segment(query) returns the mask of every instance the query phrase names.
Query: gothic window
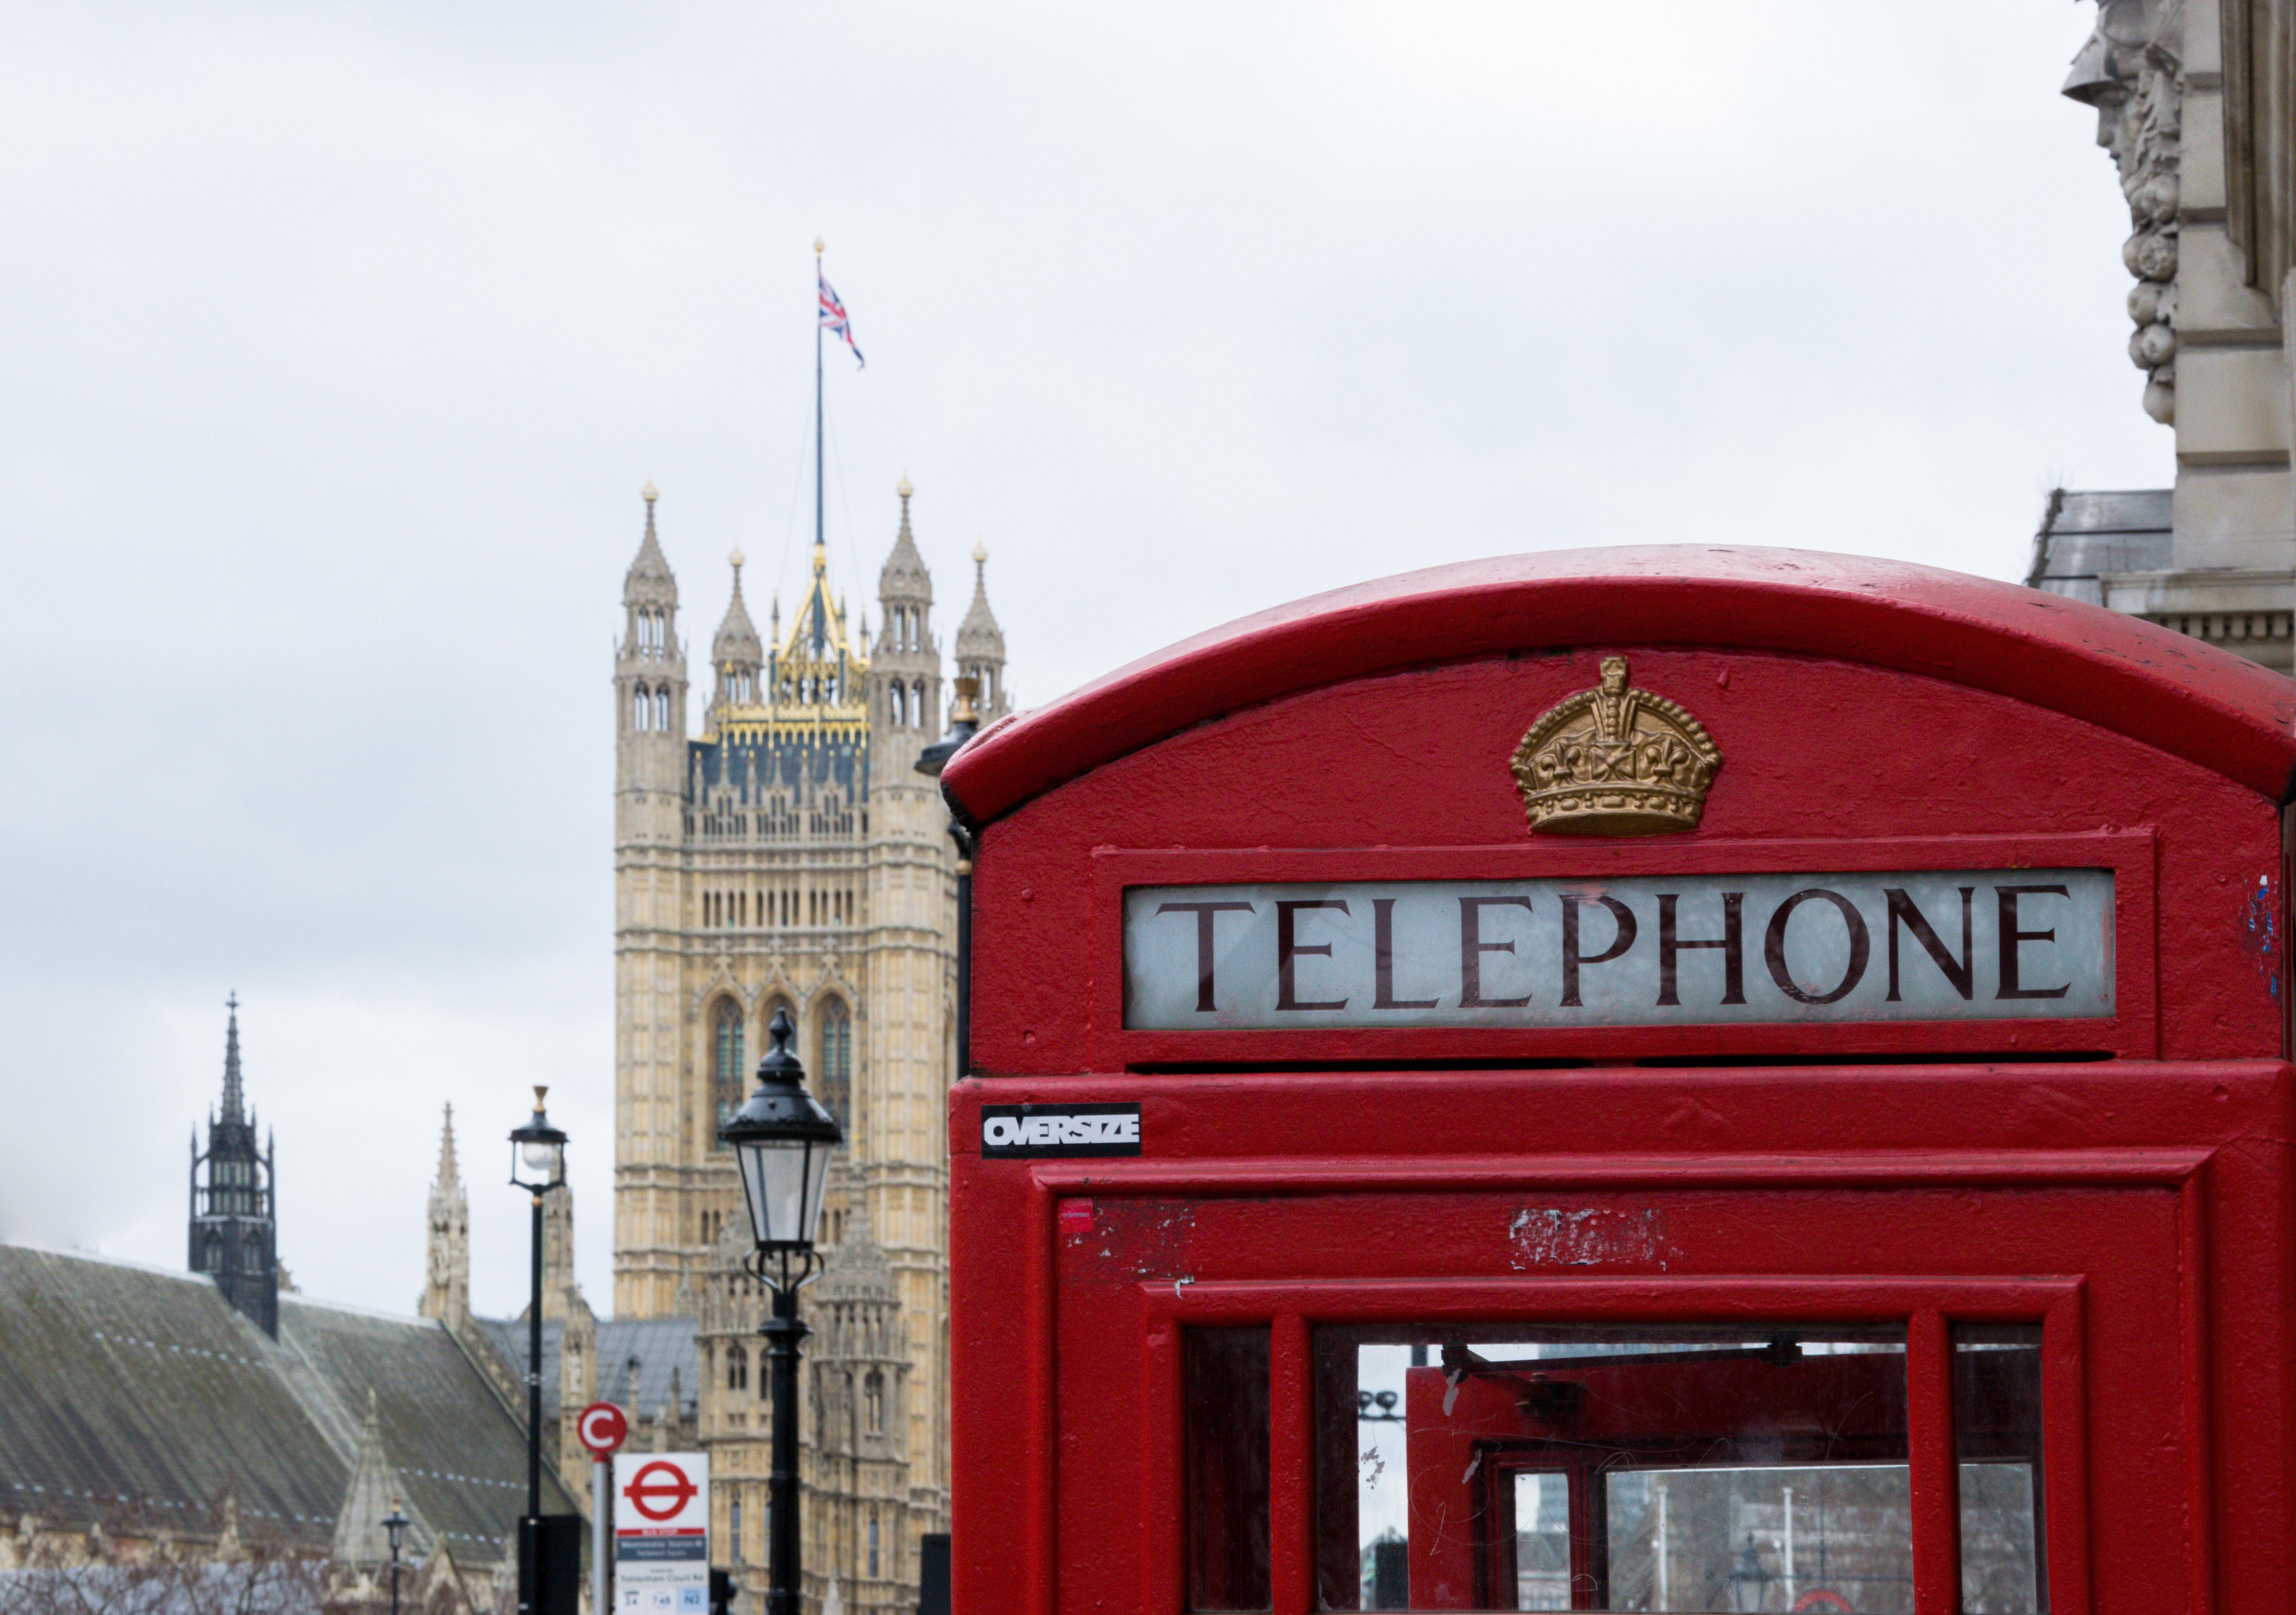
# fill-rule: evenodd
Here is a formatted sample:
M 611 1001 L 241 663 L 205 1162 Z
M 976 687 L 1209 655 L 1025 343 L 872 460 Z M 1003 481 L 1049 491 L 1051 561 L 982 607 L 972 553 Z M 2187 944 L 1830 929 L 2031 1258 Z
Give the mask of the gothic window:
M 726 1360 L 726 1387 L 728 1390 L 742 1390 L 749 1387 L 749 1368 L 747 1354 L 743 1348 L 737 1344 L 728 1347 Z
M 737 1567 L 743 1562 L 742 1549 L 742 1510 L 738 1496 L 729 1503 L 730 1561 Z
M 866 1375 L 863 1398 L 865 1431 L 872 1436 L 882 1436 L 884 1431 L 884 1404 L 885 1382 L 882 1371 L 873 1369 Z
M 223 1244 L 220 1234 L 217 1229 L 207 1229 L 202 1244 L 202 1257 L 198 1267 L 200 1271 L 212 1273 L 221 1271 L 223 1265 Z
M 744 1034 L 743 1019 L 739 1004 L 731 998 L 719 999 L 713 1013 L 713 1091 L 717 1125 L 722 1127 L 743 1101 Z M 723 1148 L 716 1142 L 714 1129 L 712 1148 Z
M 851 1139 L 851 1104 L 852 1033 L 850 1013 L 841 1001 L 832 997 L 824 1007 L 820 1037 L 820 1099 Z
M 897 728 L 905 726 L 905 693 L 902 685 L 897 683 L 890 686 L 890 725 Z
M 930 714 L 927 709 L 925 685 L 922 679 L 914 683 L 913 693 L 913 709 L 917 716 L 918 727 L 931 728 Z
M 641 688 L 636 691 L 633 709 L 632 727 L 643 731 L 649 727 L 650 707 L 645 690 Z
M 670 726 L 670 693 L 667 686 L 655 691 L 653 697 L 653 730 L 667 733 Z
M 879 1522 L 873 1509 L 867 1529 L 867 1545 L 868 1576 L 872 1578 L 879 1578 L 880 1572 Z

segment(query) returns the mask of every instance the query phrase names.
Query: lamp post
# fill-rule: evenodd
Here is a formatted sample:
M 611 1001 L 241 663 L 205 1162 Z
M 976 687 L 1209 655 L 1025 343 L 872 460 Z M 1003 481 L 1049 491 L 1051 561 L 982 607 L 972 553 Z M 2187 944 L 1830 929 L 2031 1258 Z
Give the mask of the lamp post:
M 719 1131 L 720 1141 L 734 1151 L 756 1241 L 747 1269 L 773 1291 L 772 1315 L 761 1326 L 772 1367 L 773 1444 L 768 1496 L 770 1508 L 769 1578 L 766 1615 L 800 1615 L 801 1577 L 798 1459 L 798 1368 L 800 1343 L 809 1332 L 797 1316 L 797 1290 L 819 1271 L 815 1245 L 831 1154 L 843 1138 L 835 1119 L 805 1091 L 803 1065 L 790 1048 L 794 1032 L 786 1010 L 778 1010 L 768 1029 L 772 1046 L 758 1065 L 757 1089 Z
M 525 1531 L 532 1549 L 521 1555 L 520 1600 L 522 1615 L 537 1615 L 540 1590 L 541 1370 L 543 1328 L 544 1212 L 545 1193 L 564 1184 L 564 1150 L 568 1135 L 550 1124 L 545 1108 L 546 1086 L 536 1085 L 534 1112 L 525 1126 L 512 1131 L 513 1185 L 529 1191 L 531 1196 L 531 1291 L 529 1312 L 528 1517 L 532 1522 Z
M 956 1077 L 969 1075 L 970 986 L 972 910 L 971 892 L 975 840 L 971 828 L 958 817 L 953 806 L 947 832 L 957 848 L 956 880 L 957 930 L 956 937 Z M 939 779 L 947 763 L 973 737 L 980 726 L 975 703 L 980 682 L 974 676 L 960 676 L 953 681 L 954 700 L 949 736 L 922 750 L 914 765 L 916 772 Z
M 403 1537 L 410 1522 L 403 1513 L 399 1500 L 394 1497 L 390 1513 L 381 1521 L 387 1533 L 390 1553 L 390 1603 L 391 1615 L 399 1615 L 399 1557 Z

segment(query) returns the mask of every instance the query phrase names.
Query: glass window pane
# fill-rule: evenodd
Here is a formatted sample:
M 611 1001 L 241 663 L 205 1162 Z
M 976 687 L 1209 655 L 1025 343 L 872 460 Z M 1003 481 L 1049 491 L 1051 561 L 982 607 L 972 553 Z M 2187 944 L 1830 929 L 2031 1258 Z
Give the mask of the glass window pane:
M 2040 1326 L 1956 1325 L 1954 1330 L 1954 1417 L 1958 1451 L 1963 1602 L 1966 1615 L 2045 1615 L 2047 1607 L 2041 1455 Z
M 1890 1615 L 1913 1609 L 1903 1327 L 1761 1325 L 1715 1326 L 1337 1325 L 1316 1330 L 1316 1550 L 1319 1604 L 1324 1609 L 1723 1611 L 1850 1610 Z
M 1189 1602 L 1191 1611 L 1246 1611 L 1271 1610 L 1269 1449 L 1270 1430 L 1270 1328 L 1265 1326 L 1183 1331 L 1183 1375 Z

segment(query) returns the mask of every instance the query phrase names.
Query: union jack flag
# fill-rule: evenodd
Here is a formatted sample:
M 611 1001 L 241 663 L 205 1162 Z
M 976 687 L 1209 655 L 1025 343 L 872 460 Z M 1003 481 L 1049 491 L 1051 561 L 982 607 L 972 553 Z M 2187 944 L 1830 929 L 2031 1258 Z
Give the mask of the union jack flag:
M 865 368 L 865 360 L 854 340 L 846 309 L 817 266 L 816 273 L 819 291 L 818 324 L 837 335 L 854 353 L 861 366 Z

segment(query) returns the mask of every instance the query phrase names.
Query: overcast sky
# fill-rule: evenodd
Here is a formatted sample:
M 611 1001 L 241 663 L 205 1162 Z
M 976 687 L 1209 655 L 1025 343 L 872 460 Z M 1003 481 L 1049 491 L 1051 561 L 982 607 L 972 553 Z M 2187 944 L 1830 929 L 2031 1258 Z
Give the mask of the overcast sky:
M 810 503 L 812 240 L 820 234 L 869 366 L 831 354 L 828 512 L 834 577 L 861 606 L 891 537 L 905 468 L 947 640 L 980 539 L 1024 704 L 1214 623 L 1308 592 L 1446 560 L 1565 545 L 1721 540 L 1844 549 L 2018 578 L 2047 488 L 2165 486 L 2171 453 L 2124 355 L 2127 216 L 2087 112 L 2055 94 L 2093 12 L 2064 0 L 1298 5 L 459 4 L 40 4 L 0 6 L 0 512 L 9 604 L 0 716 L 0 1008 L 7 1030 L 0 1234 L 181 1265 L 186 1135 L 218 1087 L 225 993 L 241 993 L 249 1094 L 279 1136 L 283 1253 L 308 1293 L 404 1312 L 418 1294 L 440 1103 L 457 1106 L 482 1310 L 522 1305 L 525 1230 L 502 1141 L 541 1080 L 571 1135 L 582 1279 L 594 1306 L 611 1306 L 611 653 L 649 475 L 697 661 L 724 607 L 726 551 L 748 552 L 754 601 L 800 577 Z

